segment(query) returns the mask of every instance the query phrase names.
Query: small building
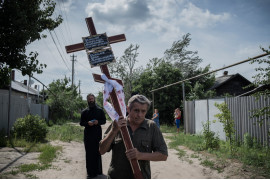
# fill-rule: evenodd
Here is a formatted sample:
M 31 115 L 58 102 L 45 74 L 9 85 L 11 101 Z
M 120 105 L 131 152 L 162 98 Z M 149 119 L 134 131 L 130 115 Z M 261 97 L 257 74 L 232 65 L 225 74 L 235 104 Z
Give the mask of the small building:
M 216 92 L 216 96 L 219 97 L 223 97 L 226 95 L 237 96 L 243 94 L 252 90 L 254 88 L 252 87 L 244 88 L 246 87 L 251 84 L 252 84 L 251 82 L 241 75 L 239 73 L 230 75 L 229 76 L 228 71 L 224 71 L 223 76 L 217 77 L 215 83 L 209 90 L 215 90 Z
M 28 99 L 31 99 L 31 102 L 37 104 L 43 101 L 43 97 L 40 93 L 36 84 L 35 87 L 36 88 L 33 88 L 27 84 L 27 80 L 24 80 L 23 84 L 22 82 L 15 81 L 15 72 L 13 69 L 12 73 L 12 77 L 11 86 L 12 92 L 10 93 L 14 96 L 17 96 L 21 98 L 25 98 L 25 100 L 28 96 Z M 0 94 L 9 94 L 9 89 L 8 87 L 4 89 L 0 89 Z

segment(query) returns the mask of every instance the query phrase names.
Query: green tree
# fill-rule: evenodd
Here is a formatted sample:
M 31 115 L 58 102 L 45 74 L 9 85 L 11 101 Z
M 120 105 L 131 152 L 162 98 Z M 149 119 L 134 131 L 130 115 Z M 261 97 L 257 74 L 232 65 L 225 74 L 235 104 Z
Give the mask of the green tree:
M 71 87 L 70 79 L 69 79 L 65 77 L 64 79 L 59 79 L 49 84 L 49 90 L 51 91 L 47 91 L 48 98 L 46 101 L 46 105 L 47 103 L 50 107 L 51 117 L 53 119 L 54 123 L 56 123 L 58 119 L 62 119 L 67 120 L 73 118 L 73 113 L 76 112 L 80 112 L 85 106 L 86 108 L 86 104 L 82 99 L 82 97 L 78 94 L 77 89 L 79 87 Z
M 215 81 L 215 78 L 213 74 L 210 74 L 194 79 L 191 80 L 186 83 L 187 88 L 186 99 L 188 100 L 205 99 L 210 98 L 215 96 L 215 91 L 211 90 L 209 90 L 213 85 Z M 210 70 L 210 65 L 209 65 L 204 68 L 199 68 L 189 75 L 192 77 L 209 72 Z
M 262 96 L 270 98 L 270 51 L 270 47 L 269 45 L 269 49 L 261 48 L 263 52 L 268 54 L 267 58 L 256 59 L 251 61 L 251 64 L 258 63 L 260 67 L 256 67 L 255 70 L 258 73 L 254 76 L 253 77 L 254 79 L 253 84 L 254 86 L 263 89 L 254 94 L 254 96 L 258 98 L 258 97 Z M 270 116 L 270 107 L 268 106 L 264 107 L 264 108 L 253 111 L 253 117 L 257 117 L 260 118 L 260 123 L 263 123 L 263 121 L 268 119 Z
M 189 34 L 188 34 L 184 36 L 183 35 L 183 39 L 173 43 L 172 47 L 167 50 L 166 49 L 164 58 L 154 58 L 150 60 L 146 67 L 140 75 L 133 83 L 134 91 L 138 92 L 145 95 L 150 98 L 152 97 L 151 90 L 159 88 L 164 86 L 170 84 L 189 78 L 205 73 L 209 72 L 210 68 L 209 65 L 204 68 L 198 68 L 199 63 L 202 61 L 197 55 L 197 52 L 187 51 L 186 49 L 190 42 Z M 183 108 L 182 101 L 183 98 L 182 93 L 182 84 L 178 84 L 171 86 L 154 92 L 154 98 L 155 108 L 159 109 L 160 117 L 160 123 L 173 124 L 173 117 L 174 109 L 178 107 Z M 208 98 L 213 96 L 215 92 L 207 90 L 215 83 L 215 78 L 213 74 L 209 74 L 202 77 L 191 80 L 185 82 L 185 89 L 186 99 L 195 99 Z M 147 117 L 151 117 L 151 112 L 150 110 Z
M 54 19 L 50 18 L 53 14 L 55 7 L 55 3 L 51 0 L 2 0 L 0 3 L 0 59 L 0 70 L 1 68 L 0 78 L 1 82 L 5 82 L 1 85 L 8 85 L 9 69 L 13 69 L 13 68 L 21 70 L 23 75 L 32 75 L 33 72 L 42 73 L 42 69 L 47 66 L 45 64 L 41 64 L 37 58 L 38 54 L 37 52 L 30 52 L 29 56 L 26 53 L 26 46 L 35 41 L 41 39 L 41 37 L 46 37 L 45 35 L 41 35 L 42 31 L 47 30 L 52 30 L 56 28 L 62 21 L 61 15 Z
M 186 33 L 188 34 L 182 36 L 182 39 L 179 40 L 174 42 L 173 43 L 171 48 L 166 50 L 164 54 L 165 54 L 165 58 L 167 62 L 168 61 L 172 63 L 177 67 L 180 68 L 183 73 L 183 75 L 186 79 L 186 77 L 191 77 L 192 72 L 196 70 L 201 62 L 202 62 L 202 59 L 198 56 L 198 52 L 197 51 L 193 51 L 187 50 L 187 48 L 190 44 L 191 39 L 189 33 Z
M 215 105 L 219 110 L 221 113 L 215 115 L 215 117 L 219 119 L 219 123 L 220 121 L 223 125 L 223 128 L 226 135 L 226 137 L 230 144 L 230 149 L 232 154 L 234 154 L 236 150 L 234 146 L 235 142 L 235 136 L 234 121 L 231 115 L 231 113 L 226 103 L 220 103 L 222 104 L 215 103 Z
M 120 58 L 117 62 L 109 64 L 109 68 L 111 73 L 122 80 L 124 84 L 124 89 L 126 100 L 130 98 L 133 91 L 133 87 L 132 82 L 138 77 L 140 73 L 142 68 L 141 67 L 135 68 L 136 61 L 137 62 L 138 62 L 137 58 L 139 54 L 138 52 L 139 46 L 140 45 L 135 45 L 131 44 L 124 52 L 124 55 L 120 57 Z
M 152 97 L 151 90 L 157 88 L 161 87 L 165 85 L 173 83 L 182 79 L 181 71 L 170 63 L 164 61 L 160 59 L 154 58 L 150 62 L 147 66 L 148 66 L 140 76 L 141 77 L 134 81 L 134 91 L 138 92 L 146 96 L 151 99 Z M 155 108 L 159 109 L 160 118 L 160 122 L 164 124 L 173 124 L 173 117 L 174 109 L 180 106 L 182 98 L 182 88 L 181 84 L 179 85 L 173 86 L 154 92 L 154 98 Z M 153 112 L 148 110 L 147 118 L 151 118 Z

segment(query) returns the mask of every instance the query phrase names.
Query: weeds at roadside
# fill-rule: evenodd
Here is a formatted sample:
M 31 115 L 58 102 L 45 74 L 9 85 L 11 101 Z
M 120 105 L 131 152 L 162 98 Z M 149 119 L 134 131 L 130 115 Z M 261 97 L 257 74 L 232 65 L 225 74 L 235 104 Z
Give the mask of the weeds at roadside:
M 178 134 L 174 133 L 171 135 L 165 137 L 170 139 L 169 147 L 178 150 L 176 151 L 181 151 L 177 146 L 184 146 L 194 151 L 199 152 L 206 152 L 215 155 L 215 159 L 212 164 L 198 156 L 197 158 L 204 164 L 215 169 L 219 172 L 223 172 L 227 165 L 226 159 L 236 159 L 241 162 L 245 165 L 249 165 L 251 168 L 248 169 L 248 171 L 254 173 L 255 177 L 270 178 L 270 148 L 260 146 L 254 139 L 250 139 L 246 134 L 245 137 L 245 142 L 242 144 L 235 142 L 233 145 L 228 142 L 220 141 L 220 145 L 219 149 L 205 149 L 204 144 L 204 136 L 185 134 L 181 132 Z M 174 132 L 175 127 L 171 127 L 162 125 L 161 128 L 162 132 Z M 232 147 L 235 154 L 231 154 Z M 196 156 L 192 155 L 190 156 L 193 158 Z M 181 152 L 178 153 L 181 154 Z
M 25 174 L 26 178 L 29 179 L 37 179 L 39 178 L 35 175 L 31 174 Z
M 193 155 L 192 153 L 190 157 L 193 158 L 199 158 L 199 155 L 194 153 Z
M 73 141 L 82 142 L 83 140 L 83 127 L 71 125 L 72 124 L 64 124 L 62 125 L 54 125 L 50 127 L 49 128 L 49 132 L 47 135 L 46 139 L 51 140 L 60 140 L 64 142 L 69 142 Z
M 214 169 L 214 161 L 213 161 L 206 159 L 202 161 L 201 161 L 200 165 L 201 164 L 204 166 L 208 167 L 212 169 Z
M 23 164 L 8 172 L 4 173 L 0 177 L 1 178 L 7 178 L 9 174 L 14 176 L 20 173 L 23 173 L 26 177 L 27 178 L 37 178 L 37 177 L 31 174 L 29 174 L 29 172 L 37 170 L 40 171 L 50 168 L 53 160 L 57 156 L 57 152 L 62 150 L 62 147 L 58 146 L 53 146 L 48 144 L 44 144 L 39 143 L 35 144 L 32 144 L 32 149 L 31 151 L 32 153 L 34 148 L 36 151 L 37 152 L 41 152 L 39 156 L 39 161 L 38 163 L 24 164 Z M 29 146 L 29 144 L 26 144 L 26 146 Z M 19 140 L 16 141 L 19 142 Z
M 186 154 L 186 152 L 184 150 L 178 149 L 178 153 L 177 154 L 179 159 L 183 158 Z
M 42 142 L 29 142 L 24 139 L 13 137 L 6 140 L 3 144 L 8 147 L 15 148 L 20 152 L 20 151 L 28 153 L 31 152 L 41 152 L 39 158 L 39 162 L 35 164 L 24 164 L 17 167 L 8 172 L 2 173 L 0 176 L 0 178 L 8 178 L 9 174 L 14 176 L 20 173 L 24 174 L 26 178 L 38 178 L 28 172 L 39 170 L 44 170 L 49 168 L 53 168 L 51 164 L 53 160 L 57 157 L 57 152 L 62 151 L 62 147 L 58 146 L 52 146 L 46 143 L 50 140 L 59 140 L 67 142 L 74 141 L 83 142 L 83 128 L 79 126 L 75 126 L 67 123 L 60 125 L 52 125 L 48 128 L 49 132 L 47 134 L 46 140 Z M 70 163 L 70 161 L 66 160 L 65 163 Z

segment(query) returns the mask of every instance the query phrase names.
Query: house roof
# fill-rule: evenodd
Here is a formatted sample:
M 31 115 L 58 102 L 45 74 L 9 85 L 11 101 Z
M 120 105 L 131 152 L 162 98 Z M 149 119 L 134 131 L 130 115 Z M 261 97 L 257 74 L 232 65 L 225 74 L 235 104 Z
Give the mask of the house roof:
M 227 82 L 238 76 L 239 76 L 245 80 L 249 82 L 251 82 L 244 77 L 238 73 L 236 74 L 228 75 L 224 75 L 216 78 L 215 84 L 210 88 L 210 90 L 215 89 Z
M 235 97 L 248 96 L 254 94 L 254 93 L 264 91 L 268 89 L 269 91 L 270 89 L 270 85 L 269 84 L 263 85 L 262 85 L 251 90 L 245 93 L 241 94 Z
M 12 81 L 11 86 L 12 89 L 16 91 L 26 93 L 26 94 L 28 93 L 34 95 L 39 95 L 39 94 L 38 90 L 35 89 L 31 87 L 30 86 L 28 91 L 28 86 L 27 86 L 24 84 L 20 82 L 14 81 Z

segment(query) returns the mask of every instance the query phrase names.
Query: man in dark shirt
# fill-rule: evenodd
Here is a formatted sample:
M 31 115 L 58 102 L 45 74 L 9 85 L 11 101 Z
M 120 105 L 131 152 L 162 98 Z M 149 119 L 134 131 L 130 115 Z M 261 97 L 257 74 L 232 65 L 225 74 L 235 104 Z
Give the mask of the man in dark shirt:
M 137 159 L 139 163 L 143 177 L 149 179 L 151 178 L 150 161 L 166 161 L 168 155 L 167 146 L 165 142 L 162 134 L 160 130 L 154 122 L 144 118 L 150 106 L 150 102 L 145 96 L 141 95 L 132 96 L 128 102 L 128 108 L 129 116 L 125 119 L 121 115 L 117 122 L 115 119 L 105 132 L 104 138 L 100 142 L 100 153 L 103 155 L 108 151 L 112 150 L 112 158 L 108 172 L 108 178 L 119 179 L 130 179 L 134 178 L 133 172 L 129 161 L 133 159 Z M 122 137 L 119 129 L 123 126 L 127 126 L 134 148 L 126 151 Z
M 86 156 L 86 160 L 87 178 L 93 178 L 100 174 L 102 174 L 102 165 L 101 156 L 99 152 L 99 141 L 101 140 L 102 136 L 102 132 L 101 125 L 105 124 L 106 120 L 104 112 L 101 108 L 96 105 L 95 101 L 95 97 L 92 93 L 87 95 L 88 108 L 84 109 L 81 114 L 81 116 L 80 125 L 85 127 L 84 132 L 84 140 Z

